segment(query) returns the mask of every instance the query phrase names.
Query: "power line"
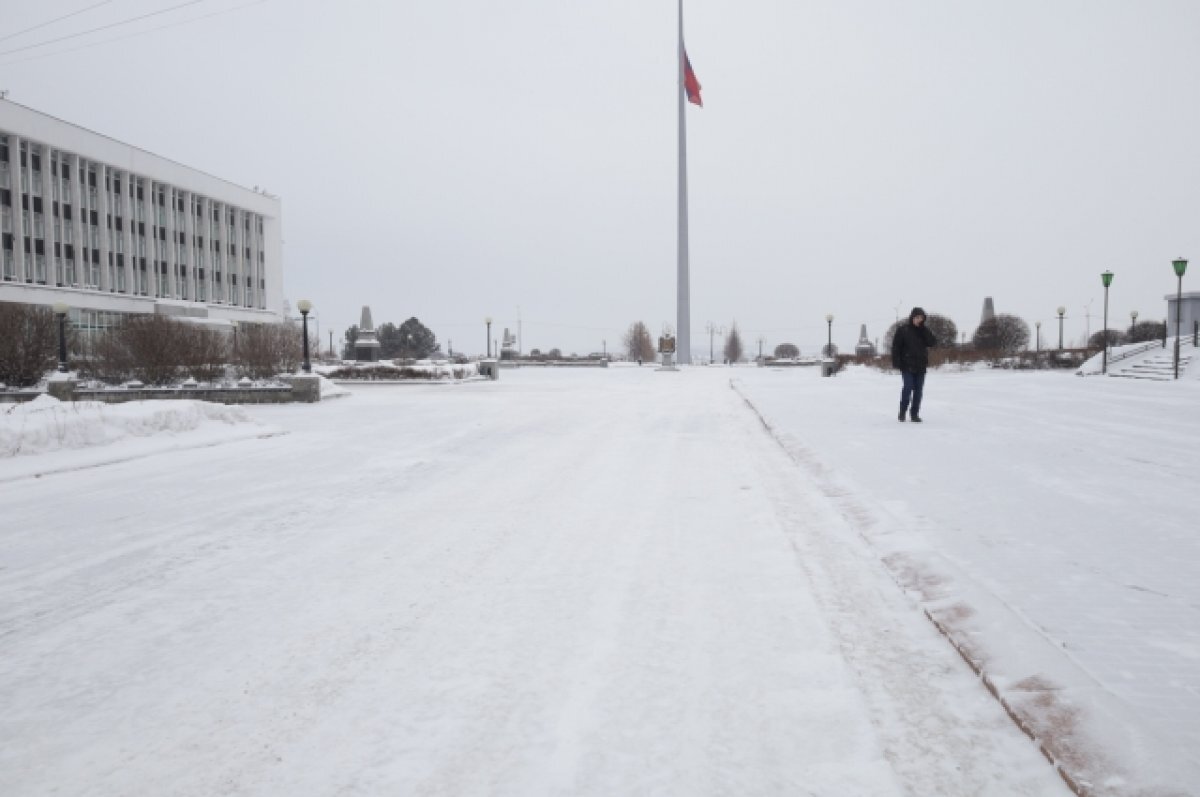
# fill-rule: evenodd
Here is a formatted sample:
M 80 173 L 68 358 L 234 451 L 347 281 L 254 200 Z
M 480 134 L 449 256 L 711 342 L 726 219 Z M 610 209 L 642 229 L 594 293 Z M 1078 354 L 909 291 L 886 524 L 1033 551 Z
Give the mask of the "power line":
M 103 0 L 100 2 L 82 9 L 20 31 L 0 37 L 0 41 L 4 41 L 41 28 L 46 27 L 57 22 L 73 17 L 95 8 L 112 2 L 112 0 Z
M 252 2 L 203 15 L 151 28 L 126 35 L 103 40 L 64 50 L 32 56 L 26 58 L 5 62 L 0 65 L 5 66 L 62 55 L 117 42 L 155 32 L 196 22 L 216 16 L 241 10 L 268 2 L 268 0 L 256 0 Z
M 97 27 L 77 33 L 68 35 L 10 50 L 0 51 L 0 56 L 8 55 L 91 34 L 100 31 L 128 24 L 148 18 L 161 15 L 169 12 L 200 3 L 207 0 L 188 0 L 188 1 L 175 6 L 148 13 L 124 20 Z

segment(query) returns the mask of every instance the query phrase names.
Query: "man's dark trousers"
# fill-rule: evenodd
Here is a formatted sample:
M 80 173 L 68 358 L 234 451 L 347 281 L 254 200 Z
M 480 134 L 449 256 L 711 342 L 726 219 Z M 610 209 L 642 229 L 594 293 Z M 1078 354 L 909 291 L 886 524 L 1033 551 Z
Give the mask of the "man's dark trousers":
M 920 372 L 901 371 L 903 382 L 900 409 L 902 414 L 908 411 L 911 402 L 911 415 L 918 417 L 923 393 L 923 387 L 926 375 L 924 371 Z

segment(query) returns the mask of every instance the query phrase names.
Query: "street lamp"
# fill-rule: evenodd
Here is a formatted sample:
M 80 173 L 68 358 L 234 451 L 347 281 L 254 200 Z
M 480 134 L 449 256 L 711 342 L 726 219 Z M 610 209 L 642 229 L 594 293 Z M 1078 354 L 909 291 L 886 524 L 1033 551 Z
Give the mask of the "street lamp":
M 303 332 L 303 357 L 304 355 L 303 368 L 304 372 L 311 373 L 311 369 L 308 334 L 308 315 L 312 307 L 312 303 L 309 300 L 303 299 L 296 304 L 302 316 Z
M 233 345 L 233 357 L 236 361 L 238 354 L 238 332 L 239 322 L 233 319 L 230 323 L 232 329 Z
M 487 339 L 486 343 L 487 351 L 487 357 L 491 359 L 491 342 L 490 329 L 493 319 L 489 316 L 485 318 Z
M 1139 314 L 1137 310 L 1130 311 L 1131 323 L 1130 331 L 1129 336 L 1129 342 L 1133 342 L 1132 340 L 1135 333 L 1135 328 L 1137 320 Z
M 1040 354 L 1040 330 L 1042 323 L 1040 320 L 1035 322 L 1036 332 L 1036 353 Z
M 833 353 L 831 335 L 832 322 L 834 319 L 834 314 L 828 314 L 824 317 L 827 322 L 827 340 L 826 355 L 829 359 L 833 357 Z
M 715 361 L 714 338 L 715 334 L 724 334 L 725 330 L 723 326 L 719 326 L 710 321 L 706 326 L 706 331 L 710 332 L 710 365 Z
M 1188 261 L 1181 257 L 1173 261 L 1173 266 L 1178 279 L 1177 299 L 1176 308 L 1176 339 L 1174 355 L 1174 378 L 1178 380 L 1179 372 L 1180 345 L 1182 306 L 1182 279 L 1185 273 Z
M 1061 306 L 1057 307 L 1057 312 L 1059 323 L 1059 337 L 1058 348 L 1061 352 L 1063 348 L 1063 322 L 1065 314 L 1065 307 Z
M 53 310 L 58 319 L 58 346 L 59 362 L 57 370 L 61 373 L 68 372 L 67 361 L 66 334 L 66 321 L 69 308 L 65 303 L 59 302 L 53 306 Z
M 1102 374 L 1107 374 L 1108 344 L 1109 341 L 1107 332 L 1109 288 L 1112 282 L 1113 274 L 1111 271 L 1104 271 L 1101 276 L 1105 292 L 1104 319 L 1103 343 L 1102 368 Z

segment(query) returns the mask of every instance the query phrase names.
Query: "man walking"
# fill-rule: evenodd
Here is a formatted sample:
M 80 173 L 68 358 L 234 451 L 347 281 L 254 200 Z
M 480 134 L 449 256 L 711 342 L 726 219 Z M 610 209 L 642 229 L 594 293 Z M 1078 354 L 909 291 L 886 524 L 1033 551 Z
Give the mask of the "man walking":
M 911 421 L 921 423 L 920 412 L 924 383 L 928 364 L 928 349 L 936 345 L 936 339 L 925 325 L 926 317 L 925 310 L 916 306 L 911 312 L 907 323 L 897 329 L 891 348 L 893 366 L 901 372 L 903 383 L 898 420 L 904 422 L 911 403 Z

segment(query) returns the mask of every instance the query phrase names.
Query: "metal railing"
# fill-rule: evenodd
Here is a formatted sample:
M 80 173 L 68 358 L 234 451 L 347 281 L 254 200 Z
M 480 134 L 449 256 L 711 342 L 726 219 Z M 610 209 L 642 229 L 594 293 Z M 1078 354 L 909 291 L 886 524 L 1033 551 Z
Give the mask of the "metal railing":
M 1108 361 L 1109 366 L 1115 363 L 1160 347 L 1162 343 L 1157 340 L 1144 342 L 1140 345 L 1117 354 L 1109 356 Z

